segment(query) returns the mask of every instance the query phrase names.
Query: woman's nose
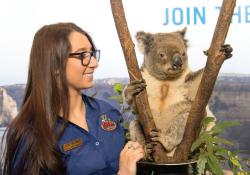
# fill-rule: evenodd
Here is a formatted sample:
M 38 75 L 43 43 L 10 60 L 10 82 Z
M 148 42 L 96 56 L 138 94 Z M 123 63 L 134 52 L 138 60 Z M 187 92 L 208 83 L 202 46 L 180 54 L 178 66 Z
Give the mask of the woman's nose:
M 90 61 L 90 65 L 89 63 L 88 67 L 97 68 L 99 64 L 99 63 L 95 57 L 93 56 L 92 56 Z

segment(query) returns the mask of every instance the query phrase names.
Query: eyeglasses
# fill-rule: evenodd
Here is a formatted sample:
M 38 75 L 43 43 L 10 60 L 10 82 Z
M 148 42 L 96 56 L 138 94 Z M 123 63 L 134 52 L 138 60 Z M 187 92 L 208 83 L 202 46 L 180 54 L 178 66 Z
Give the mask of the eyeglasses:
M 84 66 L 88 66 L 90 63 L 92 58 L 95 58 L 97 62 L 99 62 L 100 56 L 100 50 L 94 50 L 90 52 L 87 52 L 87 51 L 76 53 L 70 53 L 69 56 L 75 58 L 79 59 L 81 60 L 81 64 Z

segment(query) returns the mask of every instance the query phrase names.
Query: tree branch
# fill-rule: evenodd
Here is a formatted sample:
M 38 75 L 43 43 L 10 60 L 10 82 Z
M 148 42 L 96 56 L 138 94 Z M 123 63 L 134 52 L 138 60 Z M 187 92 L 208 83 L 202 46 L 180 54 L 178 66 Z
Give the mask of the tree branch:
M 128 28 L 122 3 L 122 0 L 110 0 L 113 16 L 120 41 L 122 47 L 126 62 L 130 79 L 131 80 L 141 80 L 142 78 L 141 72 L 140 72 L 135 52 L 134 48 L 134 44 L 131 38 Z M 144 133 L 146 137 L 147 141 L 148 140 L 151 130 L 156 128 L 151 111 L 149 106 L 147 94 L 146 90 L 143 90 L 142 92 L 135 97 L 135 102 L 138 113 L 139 120 L 143 127 Z M 153 157 L 156 162 L 164 162 L 166 157 L 166 153 L 164 149 L 161 144 L 158 144 L 154 147 L 155 151 L 153 154 Z
M 212 41 L 210 47 L 208 51 L 208 57 L 200 85 L 197 92 L 196 96 L 191 108 L 187 122 L 184 137 L 181 143 L 178 147 L 175 153 L 174 158 L 175 161 L 186 161 L 188 158 L 192 144 L 197 137 L 200 131 L 201 126 L 201 122 L 204 117 L 205 113 L 205 109 L 208 103 L 209 99 L 211 95 L 220 69 L 225 59 L 224 53 L 220 51 L 222 45 L 224 45 L 225 39 L 227 35 L 229 28 L 235 5 L 236 5 L 236 0 L 223 0 L 223 1 L 219 16 L 214 33 Z

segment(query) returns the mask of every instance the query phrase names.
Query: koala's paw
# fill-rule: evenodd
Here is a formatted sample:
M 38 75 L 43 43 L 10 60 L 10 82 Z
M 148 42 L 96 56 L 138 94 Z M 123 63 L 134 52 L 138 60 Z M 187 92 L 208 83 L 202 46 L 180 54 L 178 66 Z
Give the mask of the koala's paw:
M 150 140 L 154 142 L 160 142 L 160 144 L 163 136 L 161 130 L 157 129 L 153 129 L 149 134 Z
M 132 140 L 131 137 L 131 135 L 129 131 L 125 131 L 125 141 L 127 142 Z
M 125 89 L 125 92 L 124 93 L 126 102 L 130 105 L 132 104 L 133 97 L 138 94 L 143 90 L 145 89 L 146 85 L 145 80 L 133 80 L 135 81 L 131 81 L 127 86 Z
M 230 44 L 224 44 L 226 45 L 222 45 L 220 51 L 223 52 L 224 52 L 225 59 L 228 59 L 232 57 L 232 53 L 233 49 Z M 209 55 L 209 54 L 208 50 L 206 50 L 202 52 L 207 56 Z
M 222 45 L 220 51 L 224 52 L 225 59 L 228 59 L 232 57 L 232 53 L 233 49 L 230 44 L 224 44 L 226 45 Z
M 150 142 L 151 143 L 148 143 L 145 145 L 146 159 L 150 161 L 153 161 L 152 153 L 154 152 L 153 147 L 154 147 L 154 143 Z

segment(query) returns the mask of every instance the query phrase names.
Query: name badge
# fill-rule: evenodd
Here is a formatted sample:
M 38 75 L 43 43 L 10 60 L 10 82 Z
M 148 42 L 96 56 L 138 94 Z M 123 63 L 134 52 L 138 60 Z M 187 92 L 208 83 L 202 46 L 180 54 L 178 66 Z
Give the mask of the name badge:
M 105 114 L 101 116 L 101 128 L 106 131 L 114 131 L 112 130 L 116 129 L 116 123 L 109 118 L 108 118 L 106 114 Z
M 63 144 L 63 149 L 65 152 L 71 150 L 80 146 L 83 144 L 83 140 L 81 139 L 76 139 L 74 140 L 73 140 L 67 143 Z

